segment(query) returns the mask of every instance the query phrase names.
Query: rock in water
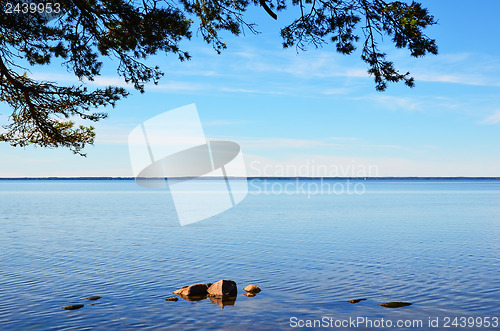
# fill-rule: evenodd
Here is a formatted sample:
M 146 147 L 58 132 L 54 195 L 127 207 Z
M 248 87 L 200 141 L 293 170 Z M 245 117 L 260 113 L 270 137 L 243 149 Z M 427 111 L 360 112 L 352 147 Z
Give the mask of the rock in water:
M 184 297 L 199 296 L 203 296 L 207 295 L 207 285 L 205 284 L 196 284 L 189 286 L 185 286 L 173 292 L 173 293 Z
M 101 298 L 101 296 L 89 296 L 91 297 L 87 297 L 84 299 L 91 300 L 97 300 Z
M 361 301 L 368 300 L 365 298 L 361 298 L 363 299 L 358 299 L 348 300 L 347 302 L 355 304 L 353 303 L 359 303 Z
M 168 301 L 178 301 L 178 298 L 173 296 L 171 297 L 166 298 L 163 300 Z
M 258 293 L 262 290 L 259 287 L 253 284 L 249 285 L 244 288 L 244 291 L 252 293 Z
M 404 302 L 388 302 L 386 303 L 382 303 L 379 305 L 384 307 L 391 308 L 397 308 L 401 307 L 408 306 L 412 305 L 412 303 Z
M 256 293 L 246 292 L 247 293 L 243 294 L 244 296 L 249 297 L 255 297 L 256 295 Z
M 220 280 L 209 287 L 207 291 L 210 296 L 223 297 L 221 296 L 236 297 L 237 295 L 237 286 L 235 282 L 231 280 Z
M 63 307 L 62 308 L 62 309 L 69 310 L 74 310 L 79 309 L 85 306 L 82 304 L 77 304 L 75 305 L 71 305 Z

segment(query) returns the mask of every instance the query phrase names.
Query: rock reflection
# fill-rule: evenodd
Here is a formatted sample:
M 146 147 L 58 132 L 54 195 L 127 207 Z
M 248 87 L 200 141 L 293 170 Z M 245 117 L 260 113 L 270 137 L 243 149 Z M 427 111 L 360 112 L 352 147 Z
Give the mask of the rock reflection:
M 209 297 L 210 301 L 218 305 L 223 309 L 225 305 L 226 306 L 234 306 L 235 302 L 237 298 L 236 296 L 221 296 L 223 297 L 217 296 L 210 296 L 206 295 L 200 296 L 188 296 L 180 294 L 177 294 L 180 298 L 185 300 L 189 302 L 195 302 L 207 299 Z
M 185 300 L 189 302 L 194 302 L 203 300 L 207 298 L 207 295 L 195 296 L 189 296 L 181 294 L 177 294 L 180 298 Z
M 225 305 L 226 306 L 234 306 L 236 299 L 236 297 L 230 297 L 226 296 L 220 297 L 210 296 L 209 299 L 214 303 L 218 305 L 223 309 Z

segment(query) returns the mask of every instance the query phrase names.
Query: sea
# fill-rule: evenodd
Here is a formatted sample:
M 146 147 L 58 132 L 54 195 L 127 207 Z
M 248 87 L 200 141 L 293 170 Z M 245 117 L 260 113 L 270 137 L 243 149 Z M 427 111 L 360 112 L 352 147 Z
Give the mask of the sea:
M 249 178 L 247 197 L 234 207 L 204 220 L 184 226 L 180 225 L 171 193 L 168 189 L 149 189 L 138 186 L 133 179 L 0 179 L 0 330 L 286 330 L 290 329 L 383 330 L 500 330 L 500 179 L 477 178 Z M 212 299 L 165 301 L 179 287 L 199 283 L 213 283 L 222 279 L 235 281 L 238 288 L 238 297 L 224 301 Z M 246 296 L 243 288 L 250 284 L 258 285 L 262 291 L 254 296 Z M 404 302 L 412 304 L 390 309 L 379 304 L 389 302 Z M 64 310 L 65 305 L 85 305 L 78 310 Z M 85 300 L 90 296 L 102 296 L 98 301 Z M 364 298 L 355 304 L 347 301 Z

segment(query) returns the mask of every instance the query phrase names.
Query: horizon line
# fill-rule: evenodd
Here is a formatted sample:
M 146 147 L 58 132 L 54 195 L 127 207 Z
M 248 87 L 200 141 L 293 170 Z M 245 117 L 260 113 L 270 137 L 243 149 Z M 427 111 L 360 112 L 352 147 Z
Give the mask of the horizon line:
M 368 177 L 350 177 L 352 176 L 342 177 L 316 176 L 251 176 L 247 177 L 235 176 L 228 176 L 227 179 L 262 179 L 285 180 L 295 179 L 302 180 L 327 179 L 329 180 L 334 179 L 347 180 L 351 179 L 356 180 L 393 180 L 410 179 L 415 180 L 438 179 L 452 180 L 455 179 L 477 179 L 500 180 L 500 176 L 420 176 L 390 176 Z M 56 176 L 48 176 L 46 177 L 0 177 L 0 180 L 135 180 L 135 177 L 123 177 L 99 176 L 95 177 L 87 176 L 70 177 Z M 217 176 L 207 177 L 196 177 L 170 177 L 170 179 L 198 179 L 205 180 L 224 179 L 224 177 Z M 152 177 L 148 178 L 140 177 L 136 179 L 147 180 L 168 180 L 168 177 Z

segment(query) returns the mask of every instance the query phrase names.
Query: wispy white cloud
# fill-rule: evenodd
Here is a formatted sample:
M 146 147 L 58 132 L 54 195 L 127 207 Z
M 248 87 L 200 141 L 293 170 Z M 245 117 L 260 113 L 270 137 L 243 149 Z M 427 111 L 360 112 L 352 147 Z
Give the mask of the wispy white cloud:
M 125 82 L 123 78 L 119 77 L 109 76 L 96 76 L 93 81 L 85 80 L 88 84 L 101 87 L 102 86 L 114 86 L 128 88 L 133 88 L 133 84 L 129 84 Z
M 334 53 L 322 51 L 314 51 L 292 55 L 290 52 L 281 51 L 269 51 L 251 56 L 246 56 L 244 68 L 259 72 L 280 73 L 307 79 L 314 78 L 327 78 L 336 77 L 359 78 L 365 78 L 369 76 L 365 68 L 346 68 L 346 64 L 339 60 L 339 55 Z
M 35 73 L 31 76 L 36 80 L 51 81 L 63 83 L 70 83 L 75 84 L 80 83 L 84 83 L 91 86 L 101 87 L 112 86 L 122 87 L 126 88 L 133 89 L 133 84 L 129 83 L 126 83 L 122 76 L 97 76 L 92 80 L 85 79 L 82 81 L 78 80 L 75 76 L 69 74 L 49 73 Z M 162 82 L 156 85 L 154 84 L 145 84 L 146 90 L 155 91 L 192 91 L 206 89 L 209 87 L 203 84 L 184 81 L 173 81 Z
M 282 149 L 292 149 L 296 151 L 303 149 L 307 149 L 323 147 L 373 148 L 400 149 L 405 147 L 393 144 L 386 144 L 368 143 L 361 139 L 353 137 L 329 137 L 322 139 L 308 139 L 286 138 L 264 138 L 242 137 L 231 137 L 231 140 L 237 141 L 239 143 L 245 148 L 256 151 L 257 150 Z
M 157 85 L 151 84 L 147 84 L 146 88 L 153 91 L 188 91 L 203 90 L 207 88 L 209 88 L 203 84 L 197 83 L 193 83 L 178 81 L 170 81 L 172 82 L 165 83 L 161 83 Z
M 420 109 L 421 102 L 413 98 L 409 97 L 401 97 L 385 95 L 378 95 L 375 100 L 383 105 L 383 106 L 391 108 L 396 108 L 406 110 L 414 111 Z
M 325 139 L 329 140 L 340 141 L 357 141 L 361 139 L 354 137 L 328 137 Z
M 295 149 L 300 148 L 309 148 L 323 146 L 332 146 L 339 145 L 332 143 L 326 142 L 322 140 L 305 139 L 283 138 L 252 138 L 234 137 L 233 139 L 238 142 L 243 146 L 247 148 L 256 149 L 264 149 L 287 148 L 291 148 Z
M 201 124 L 205 127 L 210 126 L 228 126 L 244 124 L 252 123 L 254 121 L 238 121 L 218 120 L 213 120 L 211 121 L 205 121 Z
M 362 147 L 373 148 L 390 149 L 402 149 L 403 147 L 398 145 L 394 145 L 374 144 L 363 144 L 359 146 Z
M 69 74 L 63 74 L 55 72 L 49 72 L 51 73 L 43 72 L 36 72 L 31 75 L 31 78 L 37 80 L 57 82 L 80 82 L 76 76 Z
M 329 89 L 325 90 L 321 93 L 327 95 L 342 95 L 349 94 L 353 90 L 349 88 L 331 88 Z
M 248 177 L 375 177 L 379 176 L 378 166 L 366 158 L 359 157 L 331 156 L 307 154 L 281 158 L 267 157 L 263 157 L 259 155 L 245 153 L 244 155 Z
M 440 54 L 434 57 L 426 57 L 418 67 L 410 67 L 409 70 L 417 81 L 437 82 L 475 86 L 487 86 L 496 87 L 500 86 L 500 58 L 496 56 L 492 56 L 485 54 L 461 53 Z
M 211 51 L 186 63 L 180 64 L 176 63 L 168 73 L 169 77 L 177 80 L 166 82 L 162 80 L 159 85 L 148 84 L 147 89 L 153 91 L 182 91 L 215 90 L 232 93 L 281 95 L 290 95 L 305 87 L 300 84 L 294 84 L 297 78 L 310 80 L 313 86 L 318 80 L 345 79 L 345 83 L 354 81 L 359 82 L 370 79 L 366 69 L 366 65 L 354 56 L 344 57 L 332 51 L 314 50 L 297 54 L 292 50 L 272 49 L 259 49 L 248 46 L 243 46 L 233 51 L 228 51 L 216 59 Z M 438 83 L 500 87 L 500 58 L 483 54 L 461 53 L 442 54 L 410 62 L 406 53 L 396 53 L 394 57 L 402 61 L 397 67 L 404 71 L 409 70 L 418 82 L 434 82 Z M 86 83 L 96 86 L 106 86 L 110 85 L 131 88 L 130 84 L 125 83 L 122 77 L 114 76 L 97 76 L 94 81 Z M 323 89 L 311 88 L 308 95 L 346 95 L 352 91 L 348 88 L 343 86 Z M 35 73 L 34 78 L 56 81 L 78 82 L 77 78 L 70 74 L 46 73 Z M 237 79 L 241 83 L 237 87 L 231 86 L 220 88 L 232 79 Z M 193 84 L 187 81 L 198 76 Z M 250 78 L 244 81 L 240 80 L 242 76 Z M 226 81 L 221 84 L 217 81 L 221 79 Z M 262 80 L 262 75 L 270 79 Z M 204 57 L 210 57 L 213 61 L 208 60 Z
M 246 50 L 242 50 L 244 51 L 239 51 L 233 52 L 234 55 L 248 59 L 251 59 L 256 58 L 258 53 L 254 51 Z
M 251 89 L 237 88 L 221 88 L 221 91 L 227 92 L 240 93 L 260 94 L 280 95 L 284 94 L 283 92 L 273 91 L 267 91 Z
M 459 84 L 475 86 L 500 86 L 500 80 L 495 77 L 490 77 L 482 75 L 474 74 L 449 74 L 433 72 L 428 72 L 426 73 L 415 73 L 414 76 L 417 81 L 437 82 Z
M 404 149 L 404 146 L 393 144 L 380 144 L 368 142 L 362 139 L 354 137 L 330 137 L 314 139 L 285 138 L 271 137 L 249 137 L 227 136 L 211 136 L 207 138 L 213 139 L 230 140 L 239 143 L 244 151 L 252 151 L 255 153 L 272 150 L 292 150 L 298 153 L 302 150 L 306 150 L 316 148 L 335 148 L 390 149 Z M 100 127 L 97 133 L 96 144 L 102 144 L 125 145 L 128 143 L 128 135 L 131 129 L 128 127 Z M 236 125 L 246 123 L 250 123 L 250 121 L 235 121 L 215 120 L 211 121 L 203 122 L 203 126 L 209 127 L 212 126 L 221 126 Z M 174 141 L 173 144 L 178 143 Z
M 230 53 L 233 58 L 231 71 L 226 71 L 227 75 L 249 70 L 253 72 L 283 74 L 306 79 L 323 79 L 339 77 L 357 79 L 355 78 L 365 79 L 371 77 L 367 72 L 367 67 L 360 61 L 354 62 L 352 57 L 347 58 L 333 52 L 322 50 L 313 50 L 297 54 L 291 51 L 277 50 L 257 50 L 247 47 L 243 50 Z M 435 57 L 431 56 L 416 61 L 409 59 L 407 53 L 397 53 L 389 58 L 392 59 L 396 58 L 402 63 L 397 66 L 403 71 L 409 71 L 415 77 L 416 81 L 477 86 L 500 86 L 500 58 L 482 54 L 460 53 L 441 54 Z M 346 91 L 333 89 L 319 92 L 325 94 L 342 94 Z
M 393 110 L 397 110 L 416 111 L 422 109 L 422 101 L 415 98 L 409 97 L 402 97 L 390 95 L 382 94 L 367 94 L 369 95 L 358 97 L 354 97 L 350 99 L 355 100 L 366 100 L 374 102 L 385 108 Z
M 333 52 L 323 51 L 312 51 L 296 54 L 280 50 L 269 50 L 262 52 L 255 52 L 247 49 L 246 51 L 232 53 L 243 60 L 233 67 L 236 71 L 247 70 L 264 73 L 279 73 L 306 79 L 319 78 L 332 78 L 336 77 L 365 79 L 370 77 L 365 66 L 360 62 L 353 68 L 346 59 Z M 408 62 L 407 55 L 402 59 L 401 70 L 409 70 L 417 81 L 436 82 L 451 84 L 459 84 L 475 86 L 500 86 L 500 79 L 498 74 L 500 70 L 499 59 L 470 53 L 459 53 L 455 54 L 445 54 L 434 57 L 425 58 L 424 62 L 420 61 L 417 68 L 412 64 L 405 66 L 404 62 Z M 346 94 L 348 90 L 332 88 L 319 92 L 326 95 Z M 422 67 L 427 68 L 422 71 Z
M 399 157 L 375 157 L 359 156 L 355 157 L 343 156 L 304 154 L 281 158 L 273 157 L 263 157 L 259 155 L 244 153 L 248 177 L 257 176 L 267 177 L 282 176 L 345 177 L 394 177 L 417 176 L 427 177 L 438 176 L 446 177 L 465 176 L 499 176 L 498 164 L 494 162 L 485 162 L 481 160 L 470 160 L 459 162 L 455 160 L 415 160 Z
M 154 84 L 146 84 L 145 86 L 146 90 L 153 91 L 191 91 L 200 90 L 206 88 L 203 84 L 181 81 L 169 81 L 164 83 Z M 91 85 L 100 86 L 115 86 L 129 88 L 133 88 L 133 84 L 126 83 L 121 77 L 109 76 L 98 76 L 92 81 L 87 82 Z
M 480 123 L 483 124 L 490 124 L 488 125 L 496 124 L 500 123 L 500 110 L 497 110 L 496 112 L 482 120 Z
M 170 75 L 174 75 L 176 74 L 184 76 L 199 76 L 208 77 L 221 76 L 221 72 L 214 70 L 207 70 L 203 69 L 198 66 L 187 66 L 180 70 L 169 70 L 168 73 Z

